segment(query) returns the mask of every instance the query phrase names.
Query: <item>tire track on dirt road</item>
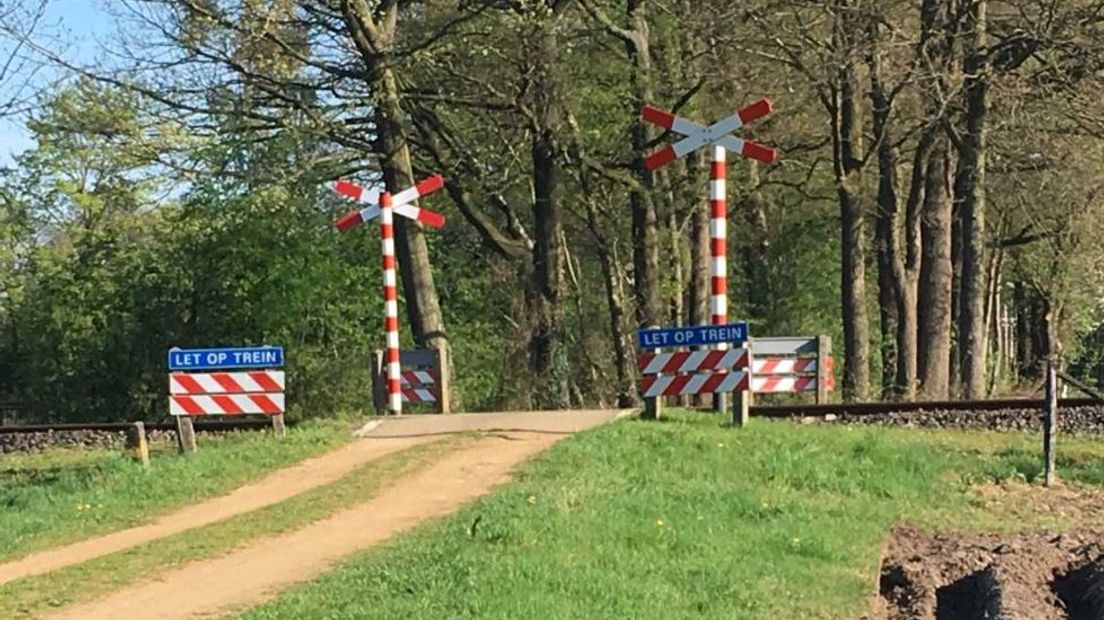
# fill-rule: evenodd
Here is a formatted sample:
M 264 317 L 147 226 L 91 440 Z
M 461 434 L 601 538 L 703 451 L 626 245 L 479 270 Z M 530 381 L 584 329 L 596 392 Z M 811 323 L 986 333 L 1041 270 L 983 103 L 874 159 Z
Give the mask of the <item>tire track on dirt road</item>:
M 35 552 L 0 564 L 0 585 L 22 578 L 46 573 L 173 535 L 276 504 L 310 490 L 337 480 L 368 463 L 399 451 L 437 440 L 434 436 L 376 438 L 370 435 L 334 451 L 305 460 L 295 465 L 272 472 L 255 481 L 221 496 L 190 505 L 155 519 L 150 523 L 124 529 L 72 543 Z
M 513 433 L 484 437 L 407 476 L 397 479 L 372 500 L 339 512 L 296 531 L 258 541 L 222 557 L 194 562 L 159 577 L 156 581 L 131 585 L 99 600 L 79 604 L 45 616 L 49 620 L 117 620 L 122 617 L 149 620 L 185 619 L 217 616 L 251 607 L 272 599 L 289 586 L 319 576 L 343 557 L 366 549 L 432 519 L 448 515 L 467 502 L 484 495 L 509 480 L 513 467 L 568 435 L 546 432 L 542 433 Z

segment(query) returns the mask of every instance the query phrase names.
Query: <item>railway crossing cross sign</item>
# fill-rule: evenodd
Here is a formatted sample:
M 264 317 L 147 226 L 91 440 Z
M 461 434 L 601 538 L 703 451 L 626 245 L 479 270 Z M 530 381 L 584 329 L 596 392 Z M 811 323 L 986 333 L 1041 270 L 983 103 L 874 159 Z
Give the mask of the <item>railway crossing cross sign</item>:
M 444 215 L 418 207 L 412 203 L 421 197 L 441 189 L 444 183 L 442 175 L 434 175 L 419 182 L 414 186 L 390 196 L 391 207 L 395 213 L 435 228 L 441 228 L 445 222 Z M 354 228 L 362 223 L 368 222 L 381 215 L 383 192 L 364 188 L 357 184 L 345 181 L 338 181 L 335 186 L 337 193 L 368 205 L 337 220 L 335 224 L 339 231 L 345 232 Z
M 778 154 L 775 150 L 752 141 L 744 140 L 729 134 L 737 129 L 769 114 L 772 110 L 771 102 L 767 99 L 762 99 L 709 126 L 705 126 L 657 108 L 648 105 L 643 109 L 641 118 L 646 121 L 662 128 L 684 136 L 682 139 L 655 152 L 645 158 L 644 163 L 648 169 L 654 171 L 706 145 L 715 145 L 744 157 L 770 164 L 776 160 Z
M 711 241 L 711 324 L 719 327 L 727 323 L 727 244 L 726 169 L 726 152 L 730 151 L 743 157 L 771 164 L 777 159 L 777 151 L 761 144 L 731 135 L 736 130 L 769 114 L 772 109 L 770 100 L 764 98 L 713 124 L 706 126 L 658 108 L 645 106 L 641 114 L 642 120 L 684 137 L 643 158 L 643 164 L 648 170 L 655 171 L 684 156 L 705 146 L 712 146 L 710 193 L 711 217 L 710 231 Z M 714 409 L 719 412 L 725 410 L 724 393 L 715 393 L 714 398 Z M 727 343 L 717 343 L 716 350 L 727 349 Z
M 395 254 L 393 213 L 435 228 L 442 228 L 446 219 L 439 213 L 421 208 L 413 204 L 417 199 L 441 189 L 444 184 L 443 177 L 438 174 L 422 180 L 412 187 L 394 194 L 385 191 L 371 190 L 347 181 L 337 181 L 335 191 L 342 195 L 368 205 L 337 220 L 335 224 L 339 231 L 346 232 L 379 216 L 381 229 L 385 316 L 387 384 L 389 410 L 396 415 L 401 414 L 403 397 L 401 379 L 397 289 L 397 263 Z

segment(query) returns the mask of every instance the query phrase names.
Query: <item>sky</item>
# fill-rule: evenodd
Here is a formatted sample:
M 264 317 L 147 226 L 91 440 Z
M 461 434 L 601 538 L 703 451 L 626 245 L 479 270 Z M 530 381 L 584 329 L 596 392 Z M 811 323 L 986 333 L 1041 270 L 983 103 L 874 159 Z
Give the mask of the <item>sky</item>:
M 111 0 L 48 0 L 47 9 L 40 30 L 52 40 L 66 43 L 66 57 L 73 61 L 90 64 L 96 57 L 100 46 L 99 41 L 109 39 L 113 32 L 115 21 L 104 6 Z M 12 163 L 12 157 L 34 145 L 20 118 L 9 119 L 0 119 L 0 166 L 6 166 Z M 46 82 L 60 75 L 55 71 L 34 76 L 37 83 Z M 0 100 L 4 100 L 5 90 L 10 90 L 13 86 L 0 84 Z M 11 82 L 17 84 L 23 80 L 16 78 Z

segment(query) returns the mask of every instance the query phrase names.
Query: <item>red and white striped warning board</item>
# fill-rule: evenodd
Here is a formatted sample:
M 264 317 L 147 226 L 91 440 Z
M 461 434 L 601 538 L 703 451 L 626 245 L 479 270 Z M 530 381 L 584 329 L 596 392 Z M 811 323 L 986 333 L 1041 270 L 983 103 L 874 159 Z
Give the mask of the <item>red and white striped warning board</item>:
M 822 377 L 828 390 L 834 388 L 834 380 L 832 375 L 833 361 L 832 356 L 825 356 L 825 373 L 818 373 L 818 362 L 816 358 L 787 358 L 783 357 L 756 359 L 752 362 L 753 371 L 752 388 L 753 393 L 794 393 L 818 390 L 818 377 Z
M 431 385 L 436 383 L 436 377 L 434 372 L 430 370 L 403 370 L 400 376 L 402 385 L 406 386 Z
M 437 381 L 434 373 L 429 370 L 405 370 L 401 372 L 402 399 L 404 403 L 437 403 L 437 398 L 435 388 Z
M 285 373 L 281 371 L 256 371 L 252 372 L 170 373 L 170 414 L 176 416 L 226 415 L 241 415 L 252 414 L 275 415 L 285 413 Z
M 748 366 L 748 350 L 740 348 L 731 350 L 653 353 L 643 353 L 638 356 L 638 365 L 642 375 L 686 373 L 694 372 L 743 369 Z
M 684 396 L 700 394 L 725 393 L 736 391 L 746 391 L 748 387 L 748 374 L 745 370 L 727 373 L 695 373 L 679 375 L 644 375 L 641 381 L 641 392 L 643 397 L 647 398 L 663 396 Z
M 817 358 L 768 358 L 766 359 L 756 359 L 753 363 L 753 371 L 755 375 L 764 374 L 794 374 L 815 373 L 817 369 Z
M 756 393 L 794 393 L 808 391 L 812 391 L 817 389 L 817 379 L 815 376 L 811 377 L 793 376 L 773 376 L 761 377 L 755 376 L 752 381 L 752 391 Z
M 432 390 L 424 388 L 410 388 L 404 387 L 402 390 L 402 401 L 405 403 L 411 403 L 413 404 L 422 403 L 430 404 L 438 402 L 436 396 Z
M 182 373 L 170 373 L 170 394 L 252 393 L 261 392 L 283 392 L 285 385 L 285 373 L 281 371 L 255 371 L 251 372 Z

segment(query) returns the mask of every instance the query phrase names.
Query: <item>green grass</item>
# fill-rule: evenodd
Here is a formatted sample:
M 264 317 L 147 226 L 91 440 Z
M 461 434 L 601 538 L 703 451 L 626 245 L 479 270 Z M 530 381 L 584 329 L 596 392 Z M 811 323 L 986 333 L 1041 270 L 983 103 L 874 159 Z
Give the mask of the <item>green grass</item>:
M 663 618 L 856 618 L 866 610 L 873 592 L 881 544 L 892 525 L 903 521 L 955 529 L 1010 529 L 1034 525 L 1069 526 L 1048 516 L 1005 515 L 987 508 L 970 488 L 972 484 L 1036 476 L 1038 441 L 1030 437 L 974 433 L 943 433 L 833 426 L 806 426 L 758 421 L 740 432 L 721 428 L 716 417 L 672 415 L 663 423 L 628 422 L 610 425 L 565 441 L 522 468 L 516 481 L 446 520 L 400 537 L 385 547 L 355 557 L 343 567 L 241 616 L 247 620 L 333 620 L 353 618 Z M 1104 479 L 1104 447 L 1082 439 L 1063 442 L 1064 478 L 1097 483 Z
M 387 483 L 437 458 L 467 440 L 460 437 L 417 446 L 374 461 L 333 482 L 269 507 L 227 519 L 195 531 L 185 532 L 43 575 L 12 582 L 0 587 L 0 618 L 15 620 L 34 617 L 51 608 L 66 606 L 96 598 L 139 580 L 148 580 L 191 561 L 220 555 L 257 538 L 292 531 L 328 516 L 343 508 L 367 501 Z
M 174 444 L 158 442 L 152 446 L 151 467 L 147 470 L 125 458 L 121 452 L 104 449 L 66 449 L 37 454 L 0 456 L 0 560 L 22 555 L 32 551 L 137 524 L 182 505 L 217 496 L 277 468 L 286 466 L 351 440 L 349 424 L 329 421 L 304 423 L 290 429 L 283 440 L 276 440 L 270 433 L 248 432 L 231 433 L 220 437 L 199 435 L 199 449 L 191 458 L 178 457 Z

